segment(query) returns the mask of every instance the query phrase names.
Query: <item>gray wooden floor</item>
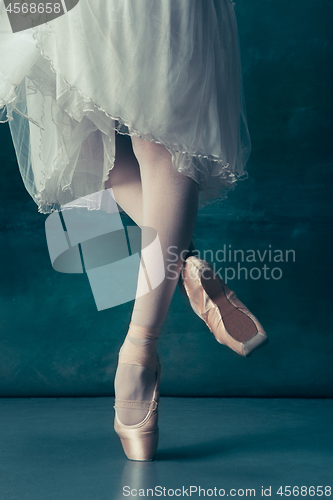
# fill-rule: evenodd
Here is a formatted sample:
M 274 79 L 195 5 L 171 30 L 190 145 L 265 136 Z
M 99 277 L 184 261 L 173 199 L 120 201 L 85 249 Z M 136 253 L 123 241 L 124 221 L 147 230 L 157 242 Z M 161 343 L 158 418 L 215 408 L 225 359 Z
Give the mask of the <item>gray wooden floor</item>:
M 262 487 L 271 489 L 271 497 L 283 499 L 277 492 L 280 486 L 302 487 L 333 486 L 333 436 L 332 429 L 333 399 L 185 398 L 162 398 L 160 406 L 160 443 L 156 461 L 143 463 L 128 461 L 123 454 L 120 443 L 113 430 L 113 400 L 108 398 L 4 398 L 0 400 L 0 500 L 37 500 L 107 500 L 140 497 L 169 498 L 173 493 L 183 498 L 203 498 L 205 493 L 213 497 L 230 496 L 262 496 Z M 296 487 L 291 497 L 298 496 Z M 199 497 L 199 487 L 203 488 Z

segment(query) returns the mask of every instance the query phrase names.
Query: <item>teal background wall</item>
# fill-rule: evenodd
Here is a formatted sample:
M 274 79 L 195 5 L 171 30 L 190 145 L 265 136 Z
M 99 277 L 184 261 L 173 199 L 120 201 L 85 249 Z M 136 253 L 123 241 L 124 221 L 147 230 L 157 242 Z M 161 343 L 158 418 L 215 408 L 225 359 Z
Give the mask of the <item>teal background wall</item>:
M 295 262 L 265 263 L 269 267 L 280 267 L 282 279 L 244 279 L 228 281 L 239 297 L 258 317 L 269 335 L 270 343 L 247 360 L 217 343 L 203 323 L 193 313 L 188 302 L 177 289 L 161 336 L 159 349 L 162 365 L 161 395 L 216 396 L 272 396 L 333 397 L 332 280 L 332 96 L 332 37 L 331 33 L 332 3 L 328 1 L 239 1 L 235 5 L 240 35 L 245 93 L 253 150 L 248 166 L 249 179 L 240 183 L 227 199 L 200 211 L 195 232 L 195 243 L 199 251 L 229 248 L 264 252 L 269 249 L 295 250 Z M 25 190 L 20 177 L 7 124 L 0 127 L 0 396 L 89 396 L 112 395 L 118 351 L 126 333 L 133 302 L 98 313 L 86 275 L 59 274 L 52 269 L 46 244 L 44 225 L 46 217 L 38 213 L 35 205 Z M 244 263 L 249 272 L 252 267 L 262 268 L 263 263 Z M 237 263 L 217 263 L 217 269 L 226 265 L 236 268 Z

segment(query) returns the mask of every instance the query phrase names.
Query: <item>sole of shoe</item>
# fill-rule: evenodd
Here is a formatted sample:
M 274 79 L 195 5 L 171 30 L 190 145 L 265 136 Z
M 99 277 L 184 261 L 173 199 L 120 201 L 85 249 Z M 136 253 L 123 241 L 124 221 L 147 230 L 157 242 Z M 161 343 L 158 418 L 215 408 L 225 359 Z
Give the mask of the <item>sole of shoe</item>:
M 212 332 L 219 343 L 227 346 L 239 354 L 245 357 L 249 357 L 255 351 L 268 343 L 268 339 L 265 333 L 259 331 L 257 325 L 263 330 L 259 322 L 246 307 L 236 296 L 234 292 L 227 287 L 214 272 L 212 268 L 204 262 L 196 258 L 190 258 L 187 265 L 194 266 L 195 270 L 199 273 L 201 285 L 204 291 L 215 305 L 218 309 L 224 326 L 224 330 L 222 334 L 224 338 L 220 338 Z M 197 315 L 204 321 L 206 320 L 199 314 L 191 300 L 190 301 L 192 308 Z M 190 276 L 193 272 L 189 269 Z M 237 304 L 232 303 L 237 301 Z M 243 312 L 240 308 L 244 309 Z

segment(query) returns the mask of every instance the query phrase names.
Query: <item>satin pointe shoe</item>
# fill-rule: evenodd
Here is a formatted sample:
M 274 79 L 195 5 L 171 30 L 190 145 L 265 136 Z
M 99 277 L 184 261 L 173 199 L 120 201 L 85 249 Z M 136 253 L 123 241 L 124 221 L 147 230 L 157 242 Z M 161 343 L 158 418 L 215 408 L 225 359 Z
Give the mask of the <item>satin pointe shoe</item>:
M 207 262 L 194 256 L 191 256 L 186 259 L 182 271 L 183 284 L 193 310 L 206 324 L 215 337 L 218 342 L 227 346 L 240 355 L 247 357 L 260 347 L 268 343 L 268 338 L 262 326 L 257 319 L 218 276 Z
M 122 400 L 115 398 L 114 410 L 115 408 L 114 428 L 121 441 L 123 448 L 125 454 L 129 460 L 140 461 L 150 461 L 154 459 L 157 450 L 159 434 L 158 423 L 159 385 L 161 368 L 157 354 L 153 355 L 147 354 L 141 346 L 134 345 L 130 340 L 126 339 L 119 353 L 119 364 L 136 364 L 148 368 L 156 373 L 156 383 L 154 389 L 152 401 Z M 116 411 L 120 408 L 147 410 L 145 418 L 140 422 L 134 425 L 126 425 L 121 422 Z M 156 342 L 159 335 L 149 334 L 153 329 L 147 329 L 133 325 L 134 338 L 149 339 Z M 130 333 L 132 324 L 130 322 Z

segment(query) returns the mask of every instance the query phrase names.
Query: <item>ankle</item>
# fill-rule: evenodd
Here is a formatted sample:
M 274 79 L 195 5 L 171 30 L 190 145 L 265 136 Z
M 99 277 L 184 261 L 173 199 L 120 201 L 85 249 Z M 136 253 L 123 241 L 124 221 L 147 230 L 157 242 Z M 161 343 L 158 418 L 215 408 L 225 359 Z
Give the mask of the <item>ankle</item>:
M 161 330 L 161 326 L 157 327 L 155 327 L 136 325 L 132 319 L 129 325 L 128 335 L 129 335 L 135 338 L 146 339 L 153 339 L 158 338 Z

